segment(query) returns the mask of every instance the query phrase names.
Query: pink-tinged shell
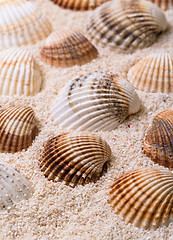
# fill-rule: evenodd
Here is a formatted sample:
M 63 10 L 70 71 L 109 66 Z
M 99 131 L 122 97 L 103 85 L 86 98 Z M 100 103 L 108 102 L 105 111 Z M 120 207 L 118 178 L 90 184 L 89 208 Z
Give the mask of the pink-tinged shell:
M 167 9 L 172 9 L 173 7 L 173 0 L 147 0 L 157 5 L 164 11 L 169 10 Z

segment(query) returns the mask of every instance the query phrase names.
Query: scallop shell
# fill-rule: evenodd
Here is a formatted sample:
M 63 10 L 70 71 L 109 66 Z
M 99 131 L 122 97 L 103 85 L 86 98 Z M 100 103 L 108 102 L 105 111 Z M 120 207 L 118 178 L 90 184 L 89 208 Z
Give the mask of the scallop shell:
M 125 219 L 126 223 L 132 223 L 135 227 L 150 228 L 156 228 L 160 226 L 167 225 L 172 220 L 173 214 L 173 175 L 170 170 L 165 170 L 157 168 L 143 168 L 126 174 L 116 179 L 114 183 L 110 187 L 111 189 L 109 193 L 109 201 L 116 213 Z
M 35 43 L 40 40 L 41 40 L 48 36 L 51 31 L 51 25 L 44 15 L 42 14 L 34 4 L 29 1 L 23 0 L 1 0 L 0 7 L 0 47 L 4 47 L 19 46 L 24 44 Z
M 1 52 L 0 53 L 0 94 L 3 95 L 19 95 L 17 96 L 23 95 L 27 96 L 37 94 L 40 90 L 42 81 L 41 72 L 32 55 L 28 50 L 21 48 L 16 48 L 14 49 L 8 49 Z
M 167 29 L 168 24 L 164 14 L 160 8 L 150 2 L 146 1 L 138 0 L 114 0 L 109 2 L 108 2 L 96 9 L 93 13 L 91 17 L 90 22 L 87 28 L 90 38 L 95 40 L 96 43 L 100 42 L 104 45 L 108 45 L 112 48 L 119 48 L 120 50 L 127 51 L 131 52 L 138 48 L 148 47 L 155 42 L 159 34 Z
M 44 45 L 41 50 L 40 52 L 40 56 L 43 61 L 53 66 L 69 67 L 75 65 L 75 64 L 80 65 L 84 64 L 88 62 L 97 57 L 98 53 L 97 49 L 94 47 L 95 46 L 79 32 L 75 31 L 61 29 L 59 30 L 54 32 L 45 40 Z
M 167 9 L 172 9 L 173 7 L 173 0 L 147 0 L 151 2 L 152 2 L 157 5 L 164 11 L 169 10 Z
M 51 118 L 54 119 L 55 124 L 57 124 L 62 128 L 77 130 L 97 131 L 104 130 L 102 131 L 112 130 L 116 128 L 121 122 L 123 122 L 128 115 L 135 113 L 139 110 L 140 106 L 140 102 L 139 98 L 131 84 L 122 78 L 121 79 L 118 75 L 106 72 L 101 72 L 97 71 L 72 80 L 62 89 L 61 93 L 57 97 L 55 106 L 51 109 Z
M 42 172 L 44 170 L 44 175 L 50 180 L 56 181 L 59 180 L 64 182 L 68 185 L 72 187 L 76 186 L 78 183 L 83 185 L 90 182 L 95 182 L 101 175 L 103 171 L 105 164 L 109 161 L 111 154 L 111 150 L 108 144 L 100 137 L 94 134 L 86 132 L 70 132 L 58 136 L 51 139 L 46 142 L 44 150 L 40 164 Z
M 12 152 L 12 153 L 23 150 L 24 149 L 26 150 L 32 143 L 35 138 L 38 134 L 38 129 L 36 125 L 36 122 L 33 110 L 29 107 L 25 106 L 11 106 L 13 107 L 8 107 L 0 110 L 0 151 L 5 152 Z
M 166 167 L 173 169 L 173 110 L 166 110 L 161 112 L 154 117 L 153 122 L 146 135 L 144 142 L 144 151 L 149 158 L 150 156 L 152 160 L 157 163 Z
M 167 53 L 158 53 L 152 54 L 142 59 L 138 62 L 129 70 L 128 77 L 129 81 L 131 81 L 135 88 L 147 92 L 156 92 L 169 93 L 173 92 L 173 59 L 171 55 Z
M 31 197 L 32 193 L 33 193 L 33 189 L 29 181 L 16 170 L 12 168 L 8 165 L 7 164 L 0 161 L 0 210 L 9 209 L 13 206 L 13 204 L 28 198 Z

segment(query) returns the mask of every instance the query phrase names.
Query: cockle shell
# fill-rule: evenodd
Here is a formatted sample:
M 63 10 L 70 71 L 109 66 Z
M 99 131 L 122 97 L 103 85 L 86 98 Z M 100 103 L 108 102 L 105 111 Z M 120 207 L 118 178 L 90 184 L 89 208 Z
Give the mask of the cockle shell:
M 40 52 L 40 56 L 43 61 L 53 66 L 59 67 L 70 67 L 76 64 L 81 65 L 86 63 L 97 57 L 98 53 L 97 49 L 94 46 L 85 36 L 78 31 L 73 31 L 65 29 L 59 29 L 51 34 L 45 41 L 43 46 Z
M 23 0 L 1 0 L 0 3 L 0 47 L 4 47 L 19 46 L 24 44 L 35 43 L 38 41 L 43 39 L 48 36 L 51 30 L 51 25 L 44 15 L 42 14 L 34 4 L 29 1 Z
M 156 115 L 154 118 L 151 126 L 147 132 L 144 142 L 144 151 L 148 157 L 152 157 L 150 158 L 155 162 L 168 168 L 173 169 L 173 110 L 165 110 Z
M 44 175 L 50 180 L 56 181 L 57 180 L 64 181 L 68 186 L 69 184 L 72 188 L 78 184 L 85 184 L 91 182 L 95 182 L 99 178 L 103 171 L 105 165 L 110 159 L 111 154 L 111 150 L 108 144 L 100 137 L 94 134 L 87 132 L 70 132 L 58 136 L 51 139 L 46 142 L 44 150 L 40 164 L 42 172 L 44 170 Z
M 132 82 L 133 86 L 138 89 L 147 92 L 156 92 L 169 93 L 173 92 L 173 58 L 170 54 L 162 52 L 158 53 L 152 54 L 144 58 L 143 58 L 138 62 L 129 70 L 128 75 L 128 80 Z
M 26 106 L 11 106 L 13 107 L 8 107 L 0 110 L 0 151 L 5 152 L 9 152 L 13 153 L 21 150 L 24 149 L 26 150 L 32 143 L 35 138 L 38 134 L 38 129 L 36 125 L 36 121 L 33 110 L 30 107 Z
M 126 174 L 116 179 L 114 183 L 110 187 L 111 189 L 109 193 L 109 201 L 116 213 L 125 219 L 126 223 L 132 223 L 135 227 L 150 228 L 156 228 L 160 226 L 167 225 L 172 220 L 173 214 L 173 175 L 170 170 L 165 170 L 157 168 L 142 168 Z
M 3 95 L 19 95 L 17 96 L 23 95 L 27 96 L 37 94 L 40 90 L 42 81 L 41 72 L 34 58 L 31 53 L 27 50 L 22 48 L 16 48 L 12 49 L 8 49 L 1 52 L 0 53 L 0 94 Z
M 131 52 L 138 48 L 148 47 L 155 42 L 159 34 L 167 29 L 168 24 L 164 14 L 159 7 L 150 2 L 142 0 L 114 0 L 109 2 L 108 2 L 96 9 L 93 13 L 91 17 L 90 22 L 87 27 L 88 33 L 91 39 L 95 39 L 95 42 L 101 42 L 102 44 L 110 46 L 112 48 L 119 48 L 120 50 L 127 51 Z
M 55 120 L 53 121 L 61 127 L 68 129 L 78 130 L 97 131 L 102 131 L 112 130 L 116 128 L 121 122 L 123 122 L 128 115 L 135 113 L 139 110 L 140 106 L 140 100 L 133 87 L 129 82 L 115 74 L 107 72 L 101 72 L 97 71 L 72 80 L 68 82 L 56 99 L 56 103 L 51 112 L 51 118 Z
M 164 11 L 169 10 L 167 9 L 172 9 L 173 7 L 173 0 L 147 0 L 151 2 L 152 2 L 157 5 Z

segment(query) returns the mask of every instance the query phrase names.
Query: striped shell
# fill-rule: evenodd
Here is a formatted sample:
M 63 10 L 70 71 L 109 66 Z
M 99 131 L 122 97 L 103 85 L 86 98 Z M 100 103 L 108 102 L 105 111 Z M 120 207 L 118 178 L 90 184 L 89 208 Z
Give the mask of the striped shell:
M 79 32 L 75 31 L 61 29 L 55 32 L 54 32 L 45 40 L 44 45 L 41 50 L 40 52 L 40 56 L 43 61 L 51 65 L 51 66 L 70 67 L 76 64 L 81 65 L 86 63 L 97 57 L 98 53 L 97 49 L 94 47 L 95 46 Z
M 156 228 L 160 226 L 167 225 L 172 220 L 173 214 L 173 175 L 170 170 L 165 170 L 157 168 L 143 168 L 126 174 L 116 179 L 114 183 L 110 187 L 111 189 L 109 193 L 109 201 L 116 213 L 125 219 L 126 223 L 132 223 L 135 227 L 150 228 Z
M 19 46 L 24 44 L 35 43 L 38 41 L 43 39 L 48 36 L 51 30 L 51 25 L 42 13 L 38 9 L 34 4 L 29 1 L 23 0 L 1 0 L 0 3 L 0 47 L 4 47 Z
M 157 163 L 166 167 L 173 169 L 173 110 L 165 110 L 156 115 L 154 118 L 151 126 L 147 132 L 144 142 L 144 151 L 149 158 L 150 156 L 152 160 Z
M 77 130 L 98 131 L 107 131 L 115 129 L 121 122 L 123 122 L 128 115 L 135 113 L 139 110 L 140 106 L 140 102 L 139 98 L 131 84 L 122 78 L 121 79 L 118 75 L 106 72 L 101 72 L 97 71 L 72 80 L 68 82 L 56 99 L 56 103 L 50 112 L 52 112 L 51 117 L 57 125 L 58 125 L 62 128 Z
M 168 25 L 164 14 L 157 6 L 147 1 L 141 0 L 114 0 L 109 2 L 108 2 L 96 9 L 93 13 L 91 17 L 90 22 L 87 27 L 88 33 L 91 39 L 95 39 L 95 42 L 100 42 L 104 45 L 107 45 L 112 48 L 118 48 L 121 50 L 131 52 L 138 48 L 148 47 L 156 41 L 158 35 L 162 32 L 166 30 Z
M 173 92 L 173 58 L 170 54 L 162 52 L 163 53 L 158 53 L 152 54 L 142 59 L 133 66 L 129 71 L 128 76 L 128 80 L 131 81 L 135 88 L 147 92 L 155 92 L 169 93 Z
M 31 53 L 27 50 L 22 48 L 16 48 L 14 49 L 8 49 L 1 52 L 0 53 L 0 94 L 3 95 L 26 95 L 24 96 L 34 95 L 40 91 L 42 81 L 41 72 Z
M 23 176 L 16 170 L 12 168 L 8 165 L 7 164 L 0 161 L 0 210 L 10 209 L 12 206 L 14 204 L 20 201 L 27 199 L 32 196 L 33 190 L 33 189 L 31 185 L 27 179 Z
M 173 7 L 173 0 L 147 0 L 151 2 L 152 2 L 157 5 L 164 11 L 169 10 L 167 9 L 172 9 Z
M 56 181 L 59 180 L 64 182 L 68 185 L 72 187 L 76 186 L 78 183 L 83 185 L 90 182 L 95 182 L 101 175 L 104 169 L 105 164 L 110 160 L 111 150 L 108 144 L 100 137 L 94 134 L 85 132 L 70 132 L 58 136 L 51 139 L 46 142 L 42 157 L 40 164 L 42 172 L 44 170 L 44 175 L 50 180 Z
M 26 150 L 32 143 L 35 138 L 38 134 L 38 129 L 36 125 L 36 122 L 33 110 L 29 107 L 25 106 L 17 106 L 13 107 L 8 107 L 0 110 L 0 151 L 3 152 L 10 152 L 12 153 L 20 151 L 24 148 Z

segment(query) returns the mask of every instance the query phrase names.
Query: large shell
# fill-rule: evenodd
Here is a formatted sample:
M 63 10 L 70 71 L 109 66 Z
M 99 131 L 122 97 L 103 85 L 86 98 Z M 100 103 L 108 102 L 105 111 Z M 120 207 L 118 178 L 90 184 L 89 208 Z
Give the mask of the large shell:
M 72 188 L 78 184 L 85 184 L 89 182 L 94 182 L 99 178 L 103 171 L 106 162 L 110 160 L 111 151 L 109 145 L 100 137 L 94 134 L 85 132 L 70 132 L 58 136 L 48 140 L 45 146 L 40 165 L 43 172 L 44 170 L 44 175 L 50 180 L 57 180 L 64 181 L 68 186 L 69 184 Z
M 110 186 L 111 190 L 109 193 L 109 201 L 117 214 L 118 214 L 125 219 L 126 223 L 133 223 L 136 227 L 149 228 L 155 228 L 161 226 L 166 225 L 172 220 L 173 214 L 173 174 L 168 170 L 164 170 L 157 168 L 144 168 L 126 174 L 116 179 L 115 182 Z
M 151 2 L 152 2 L 157 5 L 164 11 L 169 10 L 167 9 L 172 9 L 173 7 L 173 0 L 147 0 Z
M 130 69 L 128 73 L 128 77 L 129 81 L 131 81 L 135 88 L 147 92 L 156 92 L 169 93 L 173 92 L 173 58 L 170 54 L 162 52 L 163 53 L 158 53 L 152 54 L 142 59 L 138 62 Z
M 4 47 L 19 46 L 23 44 L 34 43 L 38 41 L 43 39 L 48 36 L 51 30 L 51 26 L 46 18 L 38 9 L 34 4 L 29 1 L 23 0 L 1 0 L 0 5 L 0 47 Z
M 155 162 L 168 168 L 173 169 L 173 110 L 166 110 L 161 112 L 154 117 L 153 122 L 146 135 L 144 142 L 144 151 L 147 155 L 149 157 Z
M 23 95 L 27 96 L 37 94 L 40 90 L 42 81 L 41 72 L 31 53 L 27 50 L 22 48 L 16 48 L 14 49 L 8 49 L 1 52 L 0 53 L 0 94 L 3 95 L 19 95 L 17 96 Z
M 83 36 L 80 32 L 76 31 L 67 30 L 63 29 L 59 29 L 51 34 L 45 41 L 43 46 L 40 52 L 40 56 L 43 61 L 53 66 L 69 67 L 75 65 L 75 64 L 80 65 L 84 64 L 88 62 L 97 57 L 98 53 L 97 49 L 94 46 L 89 40 Z
M 98 131 L 103 130 L 103 131 L 115 129 L 128 115 L 135 113 L 139 110 L 140 106 L 140 101 L 134 89 L 131 84 L 122 78 L 121 79 L 118 75 L 106 72 L 101 72 L 97 71 L 72 80 L 63 88 L 61 92 L 57 98 L 55 106 L 52 108 L 51 112 L 52 112 L 51 116 L 55 123 L 64 128 L 69 129 L 77 130 Z
M 117 48 L 131 52 L 137 48 L 141 48 L 149 46 L 155 42 L 157 37 L 161 32 L 166 30 L 168 25 L 164 14 L 160 8 L 150 2 L 141 0 L 115 0 L 108 2 L 96 9 L 91 17 L 90 22 L 87 28 L 89 34 L 91 39 L 95 39 L 95 42 L 101 42 L 102 44 L 110 46 L 112 48 Z
M 33 110 L 29 107 L 25 106 L 16 106 L 14 107 L 10 107 L 2 109 L 1 108 L 0 115 L 0 151 L 5 152 L 12 152 L 12 153 L 23 150 L 24 149 L 26 150 L 31 144 L 32 146 L 32 141 L 34 140 L 38 133 L 38 129 L 36 125 L 36 122 Z

